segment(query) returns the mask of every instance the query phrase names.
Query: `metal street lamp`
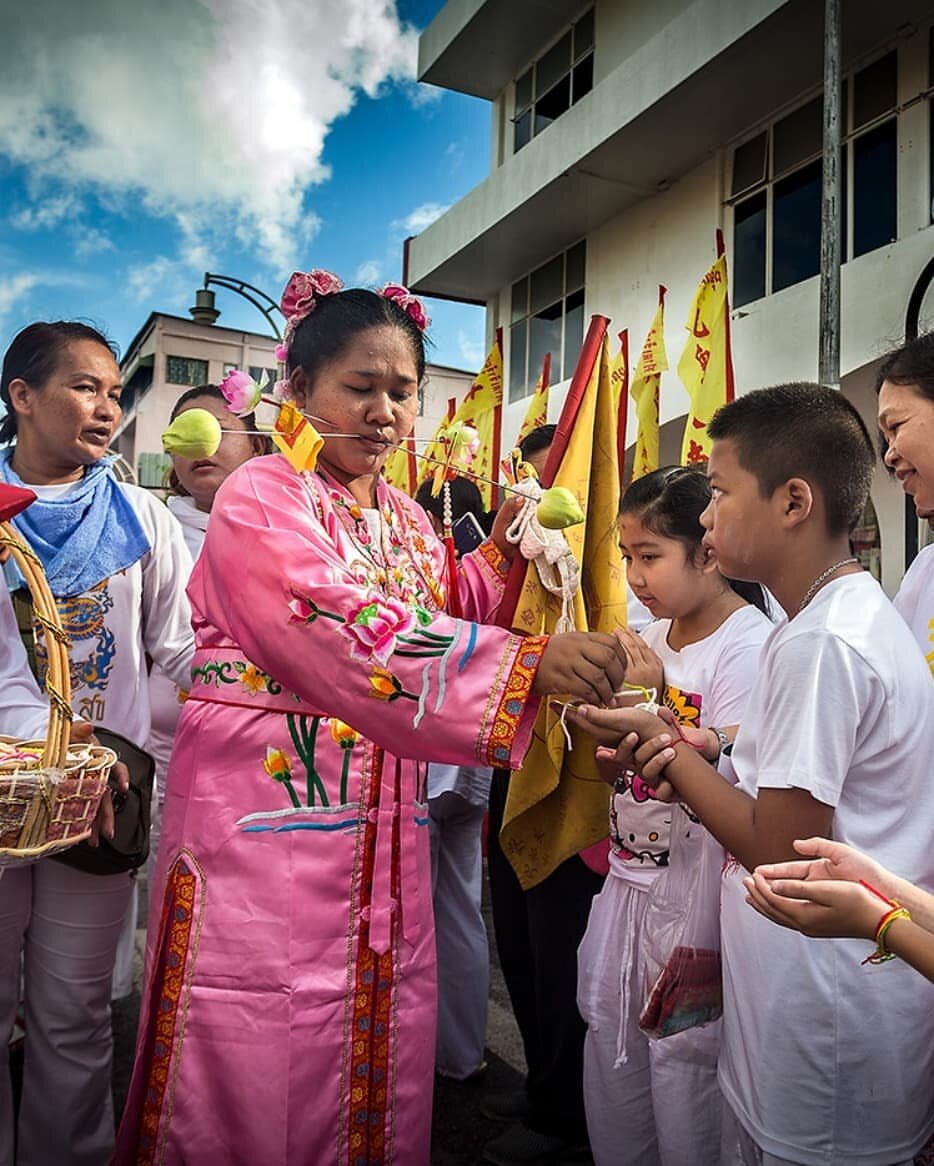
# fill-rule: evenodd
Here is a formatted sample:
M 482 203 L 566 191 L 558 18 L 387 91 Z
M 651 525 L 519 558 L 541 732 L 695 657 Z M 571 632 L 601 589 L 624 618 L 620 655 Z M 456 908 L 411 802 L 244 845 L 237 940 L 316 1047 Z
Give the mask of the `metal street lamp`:
M 213 325 L 221 314 L 215 306 L 215 293 L 209 289 L 211 285 L 224 288 L 234 292 L 248 301 L 262 313 L 277 340 L 281 340 L 282 332 L 272 313 L 282 314 L 278 304 L 264 292 L 242 280 L 215 273 L 205 273 L 203 287 L 196 291 L 195 305 L 188 310 L 196 323 Z

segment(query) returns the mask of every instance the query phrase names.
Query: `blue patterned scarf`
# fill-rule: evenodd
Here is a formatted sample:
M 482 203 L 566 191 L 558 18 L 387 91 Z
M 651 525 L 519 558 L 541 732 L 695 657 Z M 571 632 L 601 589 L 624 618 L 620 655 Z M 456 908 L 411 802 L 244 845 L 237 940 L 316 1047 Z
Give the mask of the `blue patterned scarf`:
M 11 521 L 41 560 L 53 595 L 64 598 L 83 594 L 96 584 L 136 562 L 150 549 L 150 544 L 133 508 L 110 470 L 114 458 L 106 457 L 87 468 L 83 477 L 72 490 L 57 500 L 37 500 Z M 0 452 L 0 477 L 13 485 L 30 488 L 11 468 L 11 448 Z

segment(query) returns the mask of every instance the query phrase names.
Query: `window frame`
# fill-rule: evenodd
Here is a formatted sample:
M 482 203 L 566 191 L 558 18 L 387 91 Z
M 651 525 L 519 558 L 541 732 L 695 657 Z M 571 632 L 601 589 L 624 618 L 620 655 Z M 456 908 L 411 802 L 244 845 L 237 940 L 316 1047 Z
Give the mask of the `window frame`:
M 561 31 L 513 82 L 513 104 L 511 153 L 515 155 L 541 133 L 566 113 L 593 89 L 593 58 L 595 50 L 595 6 L 592 5 Z M 538 89 L 538 66 L 566 37 L 570 38 L 567 66 L 557 77 L 552 78 L 547 88 L 540 93 Z M 543 125 L 536 129 L 538 103 L 553 94 L 566 81 L 568 89 L 568 105 Z M 591 62 L 589 86 L 578 95 L 575 83 L 580 68 L 589 58 Z M 590 40 L 580 50 L 577 45 L 577 29 L 589 19 L 590 27 Z M 529 100 L 520 106 L 518 102 L 520 86 L 528 79 Z M 520 124 L 524 121 L 527 125 L 520 142 Z
M 733 218 L 732 233 L 735 256 L 735 214 L 737 207 L 766 192 L 766 216 L 763 295 L 737 303 L 735 287 L 731 288 L 734 307 L 741 307 L 793 287 L 813 276 L 804 276 L 780 288 L 775 288 L 775 228 L 774 187 L 822 159 L 821 150 L 807 152 L 779 174 L 775 169 L 774 147 L 776 126 L 822 97 L 822 89 L 818 89 L 732 142 L 729 146 L 726 187 L 731 193 L 723 200 Z M 876 131 L 890 122 L 897 123 L 901 110 L 897 94 L 901 60 L 898 46 L 891 46 L 849 71 L 842 80 L 842 114 L 845 130 L 841 137 L 841 247 L 843 264 L 870 251 L 855 252 L 854 212 L 857 195 L 854 182 L 854 164 L 857 142 L 866 135 Z M 895 57 L 895 103 L 856 128 L 854 124 L 858 75 L 890 56 Z M 733 194 L 735 157 L 737 152 L 763 134 L 767 135 L 765 154 L 765 177 Z M 898 239 L 898 154 L 896 150 L 896 217 L 894 238 Z M 932 199 L 934 199 L 934 166 L 932 166 Z M 875 250 L 889 244 L 881 243 L 869 250 Z M 932 142 L 934 142 L 934 123 L 932 123 Z

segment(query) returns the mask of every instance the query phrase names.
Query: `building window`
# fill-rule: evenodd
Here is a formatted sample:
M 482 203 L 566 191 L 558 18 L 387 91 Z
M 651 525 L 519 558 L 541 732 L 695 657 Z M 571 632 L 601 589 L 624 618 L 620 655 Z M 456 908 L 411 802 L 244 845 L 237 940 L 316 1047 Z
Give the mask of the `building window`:
M 822 166 L 822 96 L 817 96 L 733 150 L 730 195 L 734 213 L 733 304 L 739 306 L 812 277 L 819 273 Z M 844 262 L 894 241 L 897 234 L 897 51 L 892 51 L 842 82 L 841 107 L 845 130 L 841 158 L 841 250 Z
M 208 362 L 204 360 L 168 355 L 166 377 L 167 382 L 178 385 L 197 386 L 207 382 L 208 374 Z
M 544 54 L 515 81 L 515 103 L 513 148 L 516 153 L 539 133 L 581 99 L 593 86 L 594 14 L 591 8 Z
M 275 384 L 278 378 L 278 371 L 274 368 L 265 368 L 258 366 L 249 366 L 249 375 L 258 385 L 262 379 L 263 372 L 266 373 L 270 387 Z
M 541 370 L 546 353 L 550 353 L 552 360 L 552 380 L 557 381 L 572 376 L 583 339 L 585 267 L 585 243 L 581 242 L 516 282 L 512 285 L 510 336 L 509 401 L 519 400 L 532 392 Z

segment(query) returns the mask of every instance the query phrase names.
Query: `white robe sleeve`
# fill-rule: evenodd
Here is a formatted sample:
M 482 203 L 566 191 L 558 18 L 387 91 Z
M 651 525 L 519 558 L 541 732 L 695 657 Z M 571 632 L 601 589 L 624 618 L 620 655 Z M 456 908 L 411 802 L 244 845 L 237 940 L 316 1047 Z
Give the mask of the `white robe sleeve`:
M 49 713 L 48 703 L 42 695 L 30 671 L 25 650 L 20 637 L 12 604 L 5 586 L 0 585 L 0 669 L 0 733 L 21 738 L 45 738 Z

